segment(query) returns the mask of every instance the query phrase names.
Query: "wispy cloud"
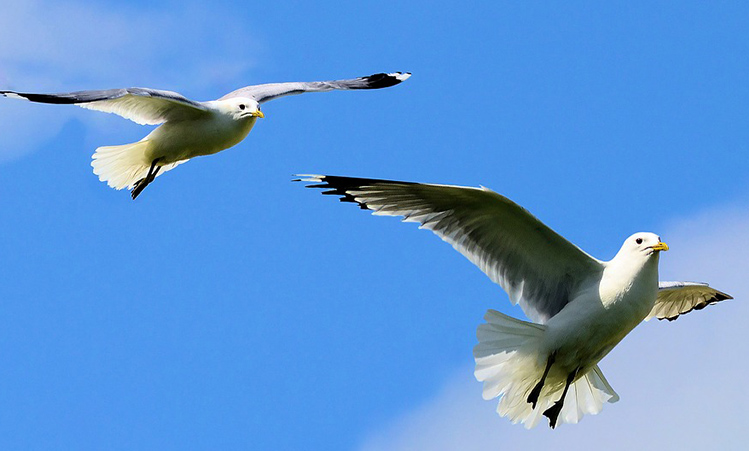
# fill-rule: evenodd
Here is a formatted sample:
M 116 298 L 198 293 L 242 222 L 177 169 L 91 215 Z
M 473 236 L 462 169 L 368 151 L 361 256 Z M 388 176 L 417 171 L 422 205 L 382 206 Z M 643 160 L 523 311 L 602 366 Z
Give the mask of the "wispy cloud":
M 197 2 L 180 3 L 178 8 L 157 5 L 140 9 L 125 3 L 102 6 L 88 2 L 30 0 L 5 4 L 0 20 L 0 88 L 36 91 L 61 91 L 132 86 L 147 86 L 182 91 L 186 95 L 206 100 L 227 90 L 236 88 L 241 76 L 255 64 L 260 47 L 246 24 L 229 14 L 224 14 L 220 5 Z M 77 108 L 25 105 L 21 102 L 3 99 L 0 109 L 0 134 L 3 138 L 0 161 L 25 153 L 55 135 L 66 121 L 75 116 L 87 122 L 92 113 L 82 114 Z
M 736 299 L 689 314 L 672 323 L 653 321 L 639 327 L 616 348 L 600 365 L 622 399 L 617 404 L 606 405 L 600 415 L 585 417 L 579 425 L 565 425 L 554 431 L 542 426 L 529 431 L 494 414 L 495 402 L 484 402 L 480 397 L 481 387 L 472 377 L 472 368 L 463 368 L 454 375 L 435 398 L 368 436 L 360 449 L 366 450 L 539 449 L 543 447 L 586 449 L 630 449 L 646 447 L 653 449 L 743 449 L 743 428 L 749 395 L 743 388 L 749 367 L 743 358 L 749 334 L 745 319 L 749 317 L 749 280 L 746 276 L 746 257 L 749 253 L 749 209 L 747 204 L 711 210 L 699 215 L 673 222 L 657 232 L 671 245 L 671 251 L 661 259 L 661 279 L 709 281 L 713 285 L 732 294 Z

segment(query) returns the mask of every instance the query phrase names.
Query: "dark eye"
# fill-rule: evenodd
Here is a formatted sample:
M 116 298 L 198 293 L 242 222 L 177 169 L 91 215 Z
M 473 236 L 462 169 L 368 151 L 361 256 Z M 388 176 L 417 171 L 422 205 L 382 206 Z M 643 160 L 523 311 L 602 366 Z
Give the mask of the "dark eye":
M 245 109 L 245 105 L 244 104 L 240 104 L 239 106 L 240 110 L 244 110 Z
M 643 240 L 642 238 L 638 238 L 635 240 L 638 245 L 641 244 L 642 244 Z

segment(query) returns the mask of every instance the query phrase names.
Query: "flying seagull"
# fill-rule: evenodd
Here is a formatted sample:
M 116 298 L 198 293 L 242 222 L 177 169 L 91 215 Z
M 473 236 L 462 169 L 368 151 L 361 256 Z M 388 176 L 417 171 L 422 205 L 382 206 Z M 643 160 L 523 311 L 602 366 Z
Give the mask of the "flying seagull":
M 117 190 L 128 188 L 134 200 L 155 177 L 194 157 L 213 154 L 236 145 L 246 137 L 258 118 L 264 117 L 259 104 L 287 95 L 336 90 L 377 89 L 396 85 L 410 77 L 410 73 L 383 73 L 352 79 L 330 81 L 275 83 L 248 86 L 231 92 L 216 100 L 201 102 L 191 100 L 175 92 L 145 88 L 131 88 L 48 94 L 26 93 L 0 90 L 0 95 L 42 103 L 61 104 L 75 104 L 84 108 L 116 114 L 142 125 L 163 124 L 138 142 L 123 145 L 99 147 L 93 155 L 92 167 L 98 178 Z
M 616 256 L 608 262 L 594 258 L 552 230 L 519 205 L 489 189 L 321 175 L 304 175 L 297 181 L 314 182 L 309 187 L 325 189 L 323 194 L 341 196 L 341 201 L 355 203 L 377 215 L 397 216 L 431 230 L 465 256 L 505 290 L 513 304 L 519 304 L 532 322 L 521 321 L 493 310 L 487 312 L 477 332 L 479 343 L 474 349 L 476 379 L 484 382 L 483 397 L 488 400 L 500 396 L 497 413 L 529 428 L 534 427 L 544 414 L 552 428 L 562 423 L 577 423 L 584 414 L 597 414 L 606 402 L 614 403 L 620 398 L 606 380 L 597 364 L 638 324 L 653 317 L 672 320 L 683 314 L 732 297 L 700 282 L 658 282 L 658 256 L 669 247 L 654 233 L 637 233 L 627 238 Z

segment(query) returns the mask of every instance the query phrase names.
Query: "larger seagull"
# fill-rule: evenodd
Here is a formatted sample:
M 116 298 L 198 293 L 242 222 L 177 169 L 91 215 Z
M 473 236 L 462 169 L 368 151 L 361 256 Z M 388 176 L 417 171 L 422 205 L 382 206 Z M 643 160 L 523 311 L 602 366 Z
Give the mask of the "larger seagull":
M 420 223 L 420 227 L 431 230 L 465 256 L 505 290 L 514 304 L 519 304 L 533 323 L 515 319 L 493 310 L 488 311 L 477 333 L 479 343 L 474 349 L 476 379 L 484 382 L 483 397 L 488 400 L 499 396 L 498 413 L 529 428 L 535 426 L 544 414 L 552 428 L 562 423 L 577 423 L 584 414 L 598 414 L 605 402 L 615 403 L 619 397 L 604 377 L 597 364 L 638 324 L 651 318 L 674 320 L 680 315 L 732 297 L 700 282 L 658 282 L 658 256 L 669 247 L 654 233 L 637 233 L 627 238 L 616 256 L 608 262 L 596 259 L 562 237 L 514 202 L 488 189 L 319 175 L 310 175 L 300 180 L 316 183 L 308 187 L 327 189 L 322 194 L 341 196 L 341 201 L 353 202 L 377 215 L 402 216 L 404 221 Z
M 194 157 L 213 154 L 231 147 L 245 139 L 258 118 L 264 117 L 259 104 L 287 95 L 336 90 L 376 89 L 395 86 L 410 77 L 410 73 L 388 73 L 383 73 L 352 79 L 328 81 L 276 83 L 248 86 L 231 92 L 216 100 L 201 102 L 193 101 L 175 92 L 145 88 L 132 88 L 84 91 L 52 94 L 27 93 L 0 90 L 0 95 L 51 104 L 75 104 L 84 108 L 116 114 L 142 125 L 162 125 L 138 142 L 116 146 L 99 147 L 94 154 L 92 164 L 95 173 L 113 189 L 129 188 L 134 199 L 159 175 Z

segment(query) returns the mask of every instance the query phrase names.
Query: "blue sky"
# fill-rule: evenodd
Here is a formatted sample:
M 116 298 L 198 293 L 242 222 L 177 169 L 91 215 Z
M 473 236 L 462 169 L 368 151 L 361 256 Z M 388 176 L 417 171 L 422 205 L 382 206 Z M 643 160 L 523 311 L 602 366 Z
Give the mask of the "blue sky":
M 246 84 L 346 78 L 384 71 L 412 71 L 414 77 L 398 87 L 378 91 L 311 94 L 273 101 L 246 142 L 213 157 L 196 159 L 161 177 L 136 201 L 96 180 L 89 159 L 96 147 L 138 141 L 149 129 L 114 116 L 75 108 L 0 99 L 0 212 L 3 279 L 0 290 L 0 449 L 438 449 L 561 444 L 587 449 L 622 431 L 652 446 L 702 443 L 736 448 L 748 395 L 739 388 L 748 368 L 741 360 L 745 342 L 746 254 L 749 250 L 749 162 L 748 7 L 740 3 L 571 2 L 553 8 L 544 2 L 487 2 L 472 5 L 426 2 L 244 2 L 98 2 L 32 0 L 5 5 L 0 20 L 0 88 L 47 91 L 143 86 L 174 90 L 196 100 L 209 100 Z M 493 414 L 495 403 L 483 401 L 471 369 L 476 327 L 488 307 L 522 316 L 481 272 L 436 237 L 390 218 L 377 218 L 290 182 L 292 174 L 312 172 L 488 187 L 511 198 L 591 254 L 608 260 L 633 231 L 656 231 L 672 248 L 660 261 L 663 278 L 706 280 L 737 299 L 687 316 L 672 324 L 650 323 L 638 329 L 600 365 L 622 400 L 576 425 L 528 431 Z

